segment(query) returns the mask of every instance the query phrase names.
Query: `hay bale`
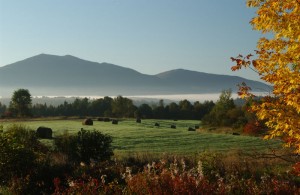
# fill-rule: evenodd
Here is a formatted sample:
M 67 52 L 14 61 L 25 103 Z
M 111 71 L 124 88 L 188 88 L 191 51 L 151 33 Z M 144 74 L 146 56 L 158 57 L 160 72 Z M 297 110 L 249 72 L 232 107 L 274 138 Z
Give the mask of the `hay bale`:
M 116 119 L 112 120 L 112 124 L 118 124 L 118 120 L 114 120 Z
M 155 123 L 154 126 L 159 127 L 161 125 L 159 123 Z
M 173 129 L 176 129 L 176 125 L 171 125 L 172 130 Z
M 82 125 L 91 125 L 89 126 L 93 125 L 93 120 L 89 118 L 87 119 L 85 119 L 82 123 Z
M 190 128 L 189 126 L 188 131 L 195 131 L 195 129 L 191 127 Z
M 43 126 L 37 128 L 39 129 L 36 130 L 36 134 L 38 138 L 47 139 L 52 139 L 52 129 L 47 127 L 41 127 Z
M 139 118 L 137 118 L 136 121 L 136 123 L 141 123 L 141 119 Z

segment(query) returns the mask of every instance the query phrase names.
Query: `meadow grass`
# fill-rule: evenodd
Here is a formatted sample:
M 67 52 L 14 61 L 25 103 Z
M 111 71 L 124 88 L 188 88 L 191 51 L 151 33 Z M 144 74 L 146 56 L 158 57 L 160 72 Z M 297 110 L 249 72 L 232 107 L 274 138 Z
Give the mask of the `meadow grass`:
M 115 154 L 138 153 L 163 154 L 194 155 L 205 151 L 226 152 L 232 151 L 253 152 L 261 152 L 273 148 L 279 149 L 281 145 L 279 141 L 273 140 L 266 141 L 259 137 L 243 136 L 237 136 L 230 134 L 218 133 L 203 131 L 188 131 L 188 127 L 193 127 L 200 124 L 200 121 L 192 120 L 181 120 L 177 121 L 169 120 L 153 120 L 155 119 L 142 120 L 142 123 L 136 123 L 134 119 L 124 119 L 120 120 L 118 125 L 115 125 L 110 122 L 103 122 L 94 120 L 94 126 L 88 126 L 82 125 L 82 120 L 77 119 L 59 120 L 45 120 L 11 121 L 2 121 L 0 124 L 4 126 L 4 128 L 12 123 L 24 125 L 34 130 L 40 126 L 44 126 L 52 128 L 54 137 L 66 133 L 71 134 L 75 134 L 82 128 L 89 130 L 98 130 L 103 133 L 112 136 L 113 140 L 113 144 Z M 51 141 L 47 140 L 42 141 L 48 145 L 51 145 Z M 158 127 L 153 126 L 157 121 L 161 125 Z M 171 124 L 176 125 L 176 129 L 170 128 Z

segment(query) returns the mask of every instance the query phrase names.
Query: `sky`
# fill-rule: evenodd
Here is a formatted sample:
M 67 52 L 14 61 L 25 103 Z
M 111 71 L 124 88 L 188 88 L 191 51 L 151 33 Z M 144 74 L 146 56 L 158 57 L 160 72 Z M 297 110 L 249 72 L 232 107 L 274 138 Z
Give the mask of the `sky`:
M 235 57 L 239 54 L 245 54 L 254 53 L 257 40 L 261 36 L 259 32 L 253 30 L 249 22 L 255 15 L 255 10 L 246 6 L 246 0 L 28 0 L 24 1 L 16 0 L 0 0 L 0 66 L 7 65 L 42 53 L 56 55 L 71 55 L 94 62 L 106 62 L 134 69 L 142 73 L 151 75 L 170 70 L 180 68 L 202 72 L 240 76 L 250 79 L 259 80 L 258 76 L 250 70 L 245 70 L 233 73 L 230 68 L 233 64 L 229 57 Z

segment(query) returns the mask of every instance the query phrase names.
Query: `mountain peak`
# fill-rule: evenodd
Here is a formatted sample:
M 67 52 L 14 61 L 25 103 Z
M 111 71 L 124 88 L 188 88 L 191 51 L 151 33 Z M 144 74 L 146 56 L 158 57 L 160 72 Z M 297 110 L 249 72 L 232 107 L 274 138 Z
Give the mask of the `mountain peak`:
M 30 59 L 34 58 L 32 59 L 47 58 L 55 58 L 59 59 L 59 58 L 74 59 L 81 59 L 79 58 L 68 54 L 64 55 L 59 56 L 61 55 L 56 55 L 50 54 L 43 53 L 36 55 L 26 59 Z
M 61 56 L 61 57 L 69 59 L 78 59 L 82 60 L 82 59 L 72 55 L 66 54 L 68 55 Z
M 212 93 L 218 93 L 225 89 L 232 88 L 235 92 L 237 84 L 246 81 L 253 89 L 258 88 L 265 88 L 266 85 L 258 82 L 247 80 L 239 77 L 211 74 L 188 70 L 181 68 L 164 72 L 156 75 L 148 75 L 142 74 L 132 69 L 107 63 L 100 63 L 84 60 L 71 55 L 60 56 L 47 54 L 43 53 L 32 57 L 0 68 L 0 82 L 1 96 L 3 96 L 4 90 L 8 88 L 12 90 L 19 88 L 26 88 L 33 92 L 33 95 L 70 95 L 70 93 L 77 95 L 139 95 L 148 94 L 152 95 L 175 94 L 189 94 Z M 59 94 L 54 91 L 61 89 Z
M 157 77 L 162 78 L 183 78 L 181 79 L 185 78 L 194 77 L 194 76 L 198 77 L 199 75 L 203 75 L 208 73 L 199 72 L 185 69 L 178 68 L 180 69 L 175 69 L 163 72 L 156 75 Z
M 74 58 L 76 56 L 74 56 L 67 54 L 68 55 L 64 55 L 64 57 L 70 57 Z

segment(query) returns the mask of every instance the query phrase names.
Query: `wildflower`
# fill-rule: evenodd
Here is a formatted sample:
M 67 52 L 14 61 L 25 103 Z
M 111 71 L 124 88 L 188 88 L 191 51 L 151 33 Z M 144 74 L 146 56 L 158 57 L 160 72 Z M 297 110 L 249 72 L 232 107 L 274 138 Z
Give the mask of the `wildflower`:
M 166 160 L 160 160 L 161 164 L 164 165 L 166 164 Z
M 203 177 L 203 166 L 201 161 L 198 161 L 197 172 L 200 177 Z
M 154 162 L 152 162 L 152 167 L 155 168 L 156 163 Z
M 108 175 L 103 175 L 102 174 L 101 179 L 102 184 L 105 184 L 105 179 L 107 176 Z
M 68 185 L 71 187 L 74 187 L 75 185 L 74 181 L 68 181 Z
M 181 159 L 182 169 L 183 173 L 185 171 L 186 165 L 184 159 Z
M 80 162 L 80 166 L 84 167 L 85 166 L 86 166 L 84 162 Z
M 121 173 L 121 178 L 124 179 L 126 178 L 126 173 Z
M 131 171 L 130 167 L 126 167 L 126 169 L 125 173 L 127 174 L 127 177 L 130 181 L 132 177 L 131 173 Z

